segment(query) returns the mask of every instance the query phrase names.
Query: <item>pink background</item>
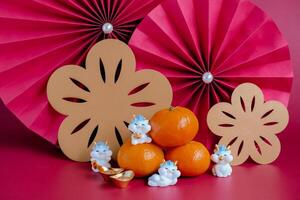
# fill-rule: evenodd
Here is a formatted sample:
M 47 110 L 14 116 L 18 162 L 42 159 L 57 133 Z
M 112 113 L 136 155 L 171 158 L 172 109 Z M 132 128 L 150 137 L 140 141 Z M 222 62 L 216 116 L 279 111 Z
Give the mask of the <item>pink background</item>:
M 244 165 L 235 168 L 232 176 L 225 179 L 214 178 L 209 173 L 196 178 L 181 178 L 176 186 L 165 188 L 151 188 L 146 186 L 143 179 L 133 181 L 128 189 L 122 190 L 115 188 L 102 182 L 102 178 L 92 173 L 88 163 L 76 163 L 68 160 L 61 154 L 59 149 L 30 132 L 0 103 L 0 119 L 1 123 L 0 140 L 0 156 L 1 160 L 0 171 L 0 199 L 105 199 L 110 198 L 151 199 L 160 197 L 164 199 L 190 198 L 211 199 L 300 199 L 300 192 L 299 188 L 300 172 L 299 166 L 300 160 L 298 145 L 300 141 L 299 128 L 299 107 L 300 97 L 297 93 L 300 89 L 300 67 L 300 22 L 300 0 L 251 0 L 269 14 L 277 24 L 290 45 L 291 54 L 295 77 L 289 107 L 291 122 L 285 132 L 279 135 L 282 142 L 282 152 L 279 158 L 271 165 L 256 165 L 250 162 Z

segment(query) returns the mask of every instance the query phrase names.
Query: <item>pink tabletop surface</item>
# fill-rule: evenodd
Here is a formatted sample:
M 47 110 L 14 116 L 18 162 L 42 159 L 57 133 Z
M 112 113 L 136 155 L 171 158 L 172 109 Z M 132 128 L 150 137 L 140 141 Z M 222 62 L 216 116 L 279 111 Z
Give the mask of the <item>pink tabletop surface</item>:
M 105 183 L 99 175 L 92 173 L 88 163 L 78 163 L 67 160 L 62 154 L 59 149 L 30 132 L 0 103 L 0 156 L 1 160 L 0 171 L 0 199 L 89 199 L 108 199 L 112 198 L 137 199 L 229 199 L 270 199 L 274 200 L 281 199 L 300 199 L 300 170 L 299 166 L 300 162 L 299 149 L 300 136 L 299 131 L 299 105 L 300 97 L 298 93 L 300 89 L 300 45 L 300 0 L 252 0 L 271 16 L 277 24 L 290 44 L 291 53 L 295 76 L 289 109 L 291 118 L 288 128 L 279 136 L 282 142 L 282 152 L 279 158 L 271 165 L 259 165 L 249 162 L 241 166 L 235 167 L 231 177 L 222 179 L 213 177 L 208 173 L 196 178 L 181 178 L 176 186 L 164 188 L 151 188 L 146 186 L 143 179 L 134 180 L 127 189 L 117 189 Z

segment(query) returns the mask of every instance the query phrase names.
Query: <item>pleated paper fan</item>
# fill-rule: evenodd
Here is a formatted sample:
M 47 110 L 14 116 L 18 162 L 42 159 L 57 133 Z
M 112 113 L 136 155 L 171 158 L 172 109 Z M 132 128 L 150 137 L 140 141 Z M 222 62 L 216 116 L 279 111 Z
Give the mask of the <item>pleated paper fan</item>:
M 48 103 L 46 95 L 46 84 L 50 75 L 57 68 L 67 64 L 74 64 L 84 66 L 83 62 L 89 49 L 98 41 L 107 38 L 115 38 L 127 42 L 136 26 L 148 12 L 161 2 L 161 0 L 28 0 L 24 1 L 14 0 L 0 1 L 0 22 L 2 26 L 0 33 L 0 46 L 1 50 L 0 61 L 0 94 L 2 99 L 5 104 L 27 127 L 53 143 L 56 143 L 57 137 L 57 130 L 62 120 L 62 116 L 55 112 Z
M 138 69 L 150 68 L 162 72 L 171 82 L 174 94 L 173 105 L 185 106 L 195 111 L 200 123 L 200 129 L 196 139 L 202 142 L 211 148 L 217 139 L 208 129 L 206 122 L 207 113 L 210 107 L 220 101 L 228 101 L 234 88 L 241 83 L 250 82 L 257 84 L 262 89 L 267 100 L 273 99 L 278 100 L 287 105 L 289 98 L 293 76 L 288 45 L 274 22 L 260 9 L 248 1 L 232 0 L 165 0 L 147 15 L 134 32 L 129 43 L 137 56 L 137 65 Z

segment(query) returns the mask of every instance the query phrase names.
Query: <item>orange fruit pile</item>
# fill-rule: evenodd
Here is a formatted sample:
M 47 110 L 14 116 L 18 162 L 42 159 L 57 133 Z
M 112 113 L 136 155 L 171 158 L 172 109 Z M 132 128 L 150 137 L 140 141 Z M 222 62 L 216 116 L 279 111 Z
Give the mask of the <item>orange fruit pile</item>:
M 117 158 L 118 163 L 120 167 L 125 169 L 134 171 L 134 172 L 137 177 L 141 177 L 150 175 L 157 171 L 164 158 L 164 154 L 162 150 L 157 146 L 154 144 L 149 143 L 133 145 L 132 146 L 131 141 L 130 138 L 127 142 L 122 145 L 118 153 Z
M 178 163 L 178 168 L 181 172 L 182 176 L 197 176 L 202 174 L 210 167 L 210 154 L 205 146 L 199 142 L 192 141 L 198 132 L 199 125 L 196 117 L 193 112 L 186 108 L 180 107 L 172 107 L 168 109 L 164 109 L 156 113 L 150 120 L 151 128 L 152 128 L 149 134 L 157 145 L 150 143 L 132 145 L 130 140 L 122 145 L 118 153 L 117 160 L 120 167 L 129 170 L 133 170 L 137 177 L 147 176 L 157 171 L 164 158 L 164 154 L 161 148 L 168 148 L 165 156 L 166 160 L 171 160 Z

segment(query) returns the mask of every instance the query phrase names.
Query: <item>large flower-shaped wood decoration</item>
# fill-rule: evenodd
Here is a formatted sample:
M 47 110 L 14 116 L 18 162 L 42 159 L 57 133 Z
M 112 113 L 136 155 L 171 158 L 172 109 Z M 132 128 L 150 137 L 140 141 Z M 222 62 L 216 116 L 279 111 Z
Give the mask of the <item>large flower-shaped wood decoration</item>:
M 241 164 L 247 160 L 249 156 L 256 162 L 262 164 L 267 164 L 273 162 L 278 156 L 280 152 L 280 142 L 275 134 L 279 133 L 284 130 L 288 123 L 289 116 L 286 107 L 281 103 L 277 101 L 270 101 L 264 102 L 264 96 L 259 87 L 251 83 L 245 83 L 238 86 L 234 91 L 231 98 L 231 104 L 229 103 L 222 102 L 215 105 L 208 111 L 207 121 L 208 125 L 212 132 L 222 137 L 218 144 L 231 145 L 231 150 L 234 157 L 233 165 L 237 165 Z
M 133 53 L 129 47 L 124 43 L 120 41 L 112 39 L 107 39 L 96 44 L 89 52 L 86 59 L 86 68 L 74 65 L 68 65 L 58 69 L 51 76 L 48 82 L 47 89 L 48 100 L 55 110 L 62 114 L 67 116 L 59 128 L 58 139 L 59 145 L 66 156 L 75 161 L 88 161 L 93 142 L 101 140 L 108 142 L 115 155 L 123 141 L 129 138 L 130 134 L 127 128 L 128 123 L 134 114 L 141 114 L 149 118 L 157 111 L 163 108 L 170 106 L 172 99 L 172 89 L 167 79 L 161 73 L 151 70 L 147 70 L 135 71 L 135 58 Z

